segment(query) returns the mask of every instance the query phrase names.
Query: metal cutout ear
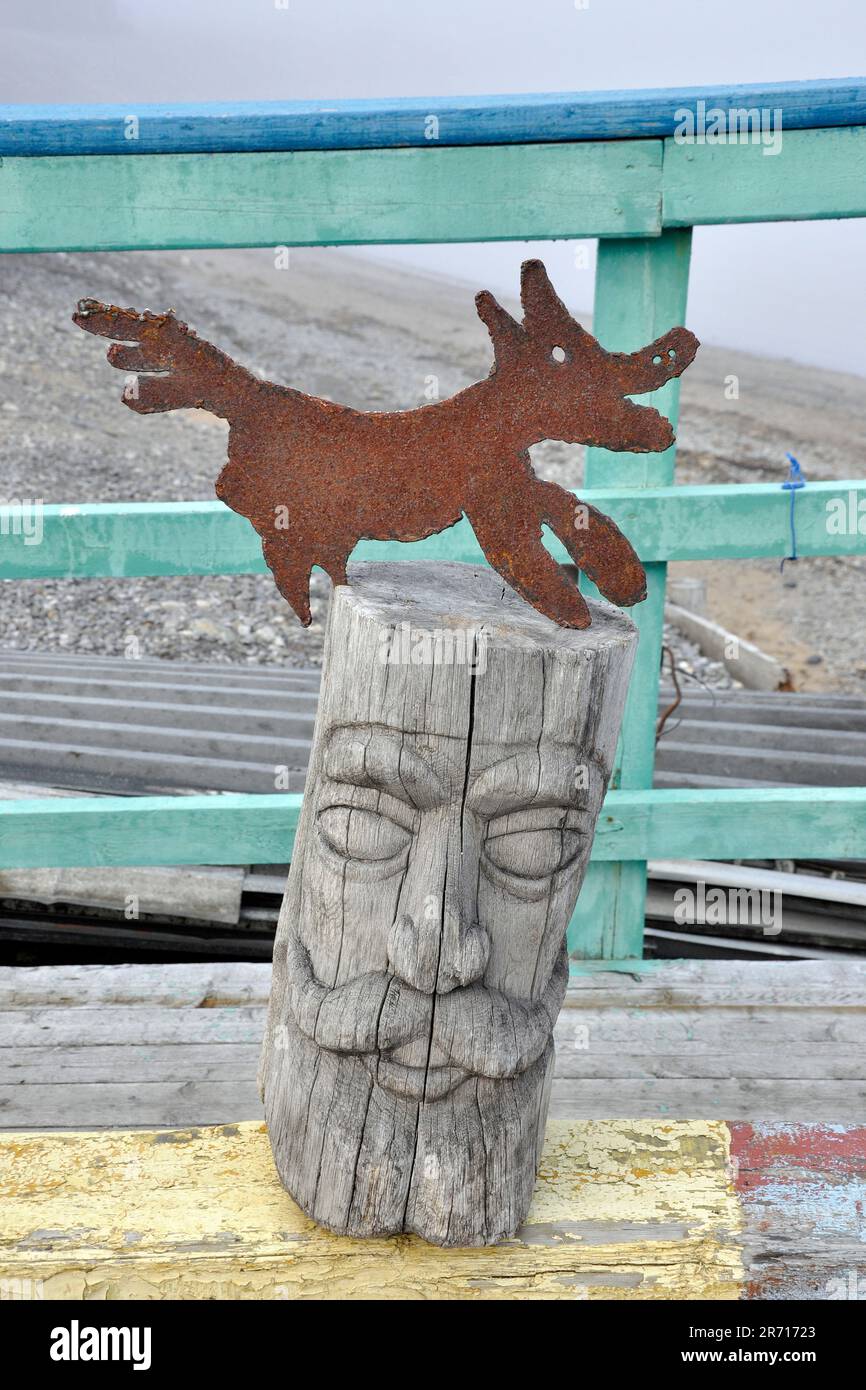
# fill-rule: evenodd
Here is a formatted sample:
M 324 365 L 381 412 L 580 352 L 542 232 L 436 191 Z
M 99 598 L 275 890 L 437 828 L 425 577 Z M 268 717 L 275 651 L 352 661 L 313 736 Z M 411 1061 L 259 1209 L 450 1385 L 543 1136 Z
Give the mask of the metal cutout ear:
M 527 336 L 523 328 L 498 302 L 490 291 L 480 291 L 474 299 L 478 316 L 487 328 L 493 345 L 495 359 L 497 366 L 513 363 L 516 359 L 521 347 L 527 342 Z
M 556 293 L 547 274 L 546 268 L 540 260 L 530 260 L 523 263 L 521 270 L 521 300 L 524 312 L 524 327 L 529 338 L 541 342 L 550 347 L 558 344 L 587 349 L 598 346 L 592 338 L 573 317 Z

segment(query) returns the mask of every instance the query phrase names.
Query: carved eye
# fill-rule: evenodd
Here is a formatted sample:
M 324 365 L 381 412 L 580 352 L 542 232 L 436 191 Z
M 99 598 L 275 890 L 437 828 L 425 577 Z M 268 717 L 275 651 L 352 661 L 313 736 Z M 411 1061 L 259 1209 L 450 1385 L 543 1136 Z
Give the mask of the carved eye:
M 570 360 L 570 354 L 561 346 L 557 345 L 552 348 L 551 355 L 551 360 L 558 364 L 562 364 Z
M 322 810 L 318 817 L 318 828 L 327 846 L 342 858 L 371 862 L 376 862 L 391 859 L 406 849 L 412 837 L 410 832 L 385 815 L 361 808 L 344 806 L 332 806 Z
M 567 827 L 520 830 L 491 837 L 486 841 L 485 852 L 488 859 L 497 869 L 521 878 L 536 879 L 546 878 L 569 865 L 579 853 L 582 837 L 578 832 Z

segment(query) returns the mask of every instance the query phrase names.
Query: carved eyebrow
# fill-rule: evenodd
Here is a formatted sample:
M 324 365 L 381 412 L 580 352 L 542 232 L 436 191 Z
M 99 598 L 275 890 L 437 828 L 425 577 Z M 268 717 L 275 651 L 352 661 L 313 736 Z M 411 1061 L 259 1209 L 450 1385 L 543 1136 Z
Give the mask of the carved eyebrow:
M 324 761 L 325 773 L 331 780 L 349 785 L 374 788 L 390 794 L 414 808 L 427 809 L 443 804 L 449 800 L 448 790 L 432 767 L 399 731 L 377 726 L 361 725 L 336 728 L 329 734 Z
M 534 746 L 525 748 L 487 767 L 474 778 L 467 796 L 467 807 L 480 815 L 497 816 L 528 808 L 543 808 L 582 809 L 589 789 L 579 786 L 576 777 L 578 763 L 573 749 L 563 745 L 550 745 L 541 749 L 541 767 L 539 776 L 539 749 Z M 590 768 L 590 779 L 597 775 L 598 768 Z

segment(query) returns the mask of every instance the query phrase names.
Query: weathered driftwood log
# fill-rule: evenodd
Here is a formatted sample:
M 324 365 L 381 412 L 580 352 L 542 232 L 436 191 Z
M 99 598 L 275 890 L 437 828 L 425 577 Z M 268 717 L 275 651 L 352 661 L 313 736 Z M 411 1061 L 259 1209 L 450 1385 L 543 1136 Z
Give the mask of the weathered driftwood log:
M 323 684 L 304 802 L 275 948 L 274 979 L 260 1077 L 273 1153 L 283 1183 L 308 1215 L 335 1232 L 363 1236 L 411 1231 L 442 1245 L 490 1244 L 515 1233 L 529 1206 L 545 1124 L 553 1056 L 552 1030 L 568 980 L 564 935 L 583 877 L 615 749 L 636 639 L 633 623 L 608 604 L 593 603 L 590 629 L 564 630 L 523 603 L 488 568 L 421 563 L 357 566 L 350 587 L 335 588 L 328 623 Z

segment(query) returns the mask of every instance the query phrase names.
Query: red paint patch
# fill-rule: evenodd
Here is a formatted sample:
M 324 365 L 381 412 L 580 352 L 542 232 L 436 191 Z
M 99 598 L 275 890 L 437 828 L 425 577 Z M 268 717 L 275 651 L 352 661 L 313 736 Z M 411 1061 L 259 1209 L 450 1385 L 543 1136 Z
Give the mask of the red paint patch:
M 799 1169 L 814 1175 L 821 1174 L 838 1178 L 866 1174 L 866 1126 L 834 1127 L 823 1125 L 767 1125 L 729 1122 L 735 1186 L 738 1192 L 745 1193 L 768 1182 L 777 1180 L 781 1170 Z
M 866 1126 L 729 1123 L 733 1177 L 744 1221 L 742 1236 L 743 1257 L 748 1276 L 742 1295 L 747 1300 L 825 1299 L 850 1297 L 849 1284 L 865 1276 L 853 1263 L 857 1240 L 864 1239 L 861 1197 L 866 1170 Z

